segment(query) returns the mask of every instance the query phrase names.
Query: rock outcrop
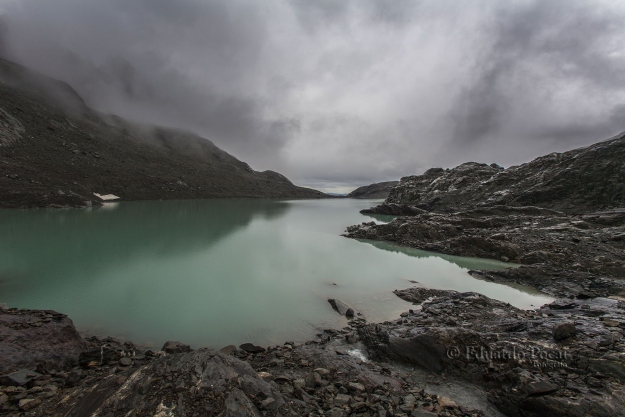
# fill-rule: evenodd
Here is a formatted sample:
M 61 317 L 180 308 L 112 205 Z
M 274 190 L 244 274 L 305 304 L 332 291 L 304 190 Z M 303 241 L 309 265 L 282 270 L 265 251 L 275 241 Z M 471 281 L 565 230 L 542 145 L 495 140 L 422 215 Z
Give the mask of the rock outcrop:
M 399 184 L 399 181 L 389 181 L 385 182 L 371 184 L 366 186 L 362 186 L 354 190 L 347 195 L 348 198 L 368 199 L 383 198 L 387 198 L 392 188 Z
M 38 365 L 53 369 L 61 370 L 73 367 L 77 363 L 80 353 L 86 349 L 87 345 L 77 332 L 72 321 L 66 315 L 51 311 L 9 309 L 4 306 L 0 309 L 0 374 L 6 374 L 28 368 L 35 370 Z
M 420 288 L 412 288 L 395 293 L 408 301 L 428 299 L 421 304 L 421 309 L 402 314 L 403 318 L 395 321 L 364 326 L 359 329 L 360 337 L 378 360 L 393 360 L 411 363 L 452 378 L 460 377 L 481 385 L 489 394 L 489 399 L 508 416 L 625 416 L 625 371 L 623 333 L 625 326 L 625 303 L 600 297 L 590 301 L 558 301 L 533 311 L 519 310 L 509 305 L 475 293 L 461 293 Z
M 590 146 L 561 153 L 554 153 L 540 157 L 528 163 L 505 169 L 499 165 L 468 162 L 452 169 L 432 168 L 421 175 L 404 177 L 391 191 L 385 203 L 412 206 L 430 211 L 441 211 L 450 212 L 488 206 L 506 205 L 511 206 L 535 206 L 573 213 L 581 213 L 625 206 L 625 167 L 622 162 L 625 157 L 625 132 L 611 139 Z
M 391 241 L 401 245 L 429 251 L 453 255 L 488 258 L 525 265 L 524 267 L 508 269 L 503 271 L 473 271 L 474 275 L 497 282 L 514 282 L 532 286 L 557 297 L 570 296 L 586 298 L 623 294 L 625 287 L 625 242 L 621 237 L 625 232 L 625 212 L 619 211 L 573 215 L 537 207 L 520 207 L 494 206 L 448 214 L 431 212 L 398 218 L 386 224 L 365 223 L 347 228 L 345 236 L 354 238 Z

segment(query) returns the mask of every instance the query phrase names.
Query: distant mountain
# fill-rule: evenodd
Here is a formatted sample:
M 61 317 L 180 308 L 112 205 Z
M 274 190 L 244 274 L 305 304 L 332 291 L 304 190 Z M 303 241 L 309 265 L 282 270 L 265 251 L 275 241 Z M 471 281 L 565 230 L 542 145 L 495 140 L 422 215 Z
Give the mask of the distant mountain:
M 585 147 L 561 153 L 553 153 L 535 159 L 531 162 L 505 169 L 495 164 L 490 165 L 472 162 L 465 163 L 452 169 L 433 168 L 420 175 L 402 178 L 399 185 L 393 188 L 385 202 L 376 212 L 382 213 L 393 207 L 406 206 L 432 211 L 452 211 L 499 205 L 514 206 L 535 206 L 576 213 L 580 213 L 595 210 L 625 207 L 625 132 L 610 139 Z
M 215 146 L 212 142 L 190 132 L 134 123 L 115 116 L 105 115 L 88 108 L 80 96 L 68 85 L 6 60 L 0 58 L 0 207 L 37 207 L 82 206 L 98 204 L 101 200 L 93 194 L 115 194 L 123 200 L 140 200 L 251 197 L 256 198 L 324 198 L 328 196 L 318 191 L 293 185 L 285 176 L 273 171 L 256 172 L 248 165 Z
M 377 198 L 386 198 L 389 194 L 390 190 L 394 187 L 399 184 L 399 181 L 389 181 L 387 182 L 382 182 L 360 187 L 356 189 L 347 195 L 348 198 L 358 198 L 362 199 Z

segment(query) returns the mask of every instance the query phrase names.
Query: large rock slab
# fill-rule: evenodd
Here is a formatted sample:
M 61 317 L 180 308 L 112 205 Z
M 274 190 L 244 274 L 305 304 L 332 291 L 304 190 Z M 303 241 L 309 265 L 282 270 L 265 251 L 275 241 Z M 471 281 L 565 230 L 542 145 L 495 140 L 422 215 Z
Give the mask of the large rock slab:
M 87 348 L 87 344 L 79 335 L 71 319 L 64 315 L 53 311 L 28 310 L 8 309 L 0 309 L 0 374 L 6 374 L 23 368 L 34 369 L 42 362 L 46 362 L 61 369 L 74 367 L 78 361 L 79 354 Z
M 273 398 L 274 407 L 288 411 L 289 407 L 277 387 L 266 382 L 248 363 L 210 349 L 200 349 L 194 352 L 166 356 L 138 369 L 120 385 L 117 374 L 104 378 L 85 395 L 75 401 L 64 414 L 68 417 L 76 417 L 88 415 L 107 415 L 110 411 L 117 415 L 135 415 L 139 410 L 146 415 L 186 415 L 195 415 L 214 415 L 218 411 L 224 411 L 227 416 L 261 416 L 257 405 L 268 398 Z M 157 414 L 168 410 L 172 414 Z

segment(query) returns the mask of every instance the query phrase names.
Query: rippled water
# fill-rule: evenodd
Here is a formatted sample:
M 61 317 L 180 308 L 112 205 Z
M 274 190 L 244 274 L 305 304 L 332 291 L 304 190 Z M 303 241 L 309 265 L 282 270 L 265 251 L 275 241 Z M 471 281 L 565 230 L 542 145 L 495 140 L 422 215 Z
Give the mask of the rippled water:
M 237 344 L 249 341 L 264 345 L 310 338 L 321 328 L 345 326 L 346 321 L 331 309 L 327 298 L 339 298 L 363 312 L 369 320 L 378 321 L 395 318 L 412 306 L 392 295 L 392 290 L 410 287 L 410 279 L 429 287 L 479 292 L 524 308 L 545 303 L 548 299 L 530 291 L 477 280 L 466 274 L 470 268 L 501 268 L 506 265 L 496 261 L 442 256 L 383 243 L 352 240 L 340 236 L 346 226 L 373 219 L 358 213 L 360 209 L 373 205 L 374 201 L 337 199 L 300 201 L 228 200 L 126 202 L 93 209 L 43 210 L 0 210 L 0 301 L 21 308 L 53 309 L 69 315 L 81 331 L 116 336 L 159 347 L 166 340 L 179 340 L 195 347 Z

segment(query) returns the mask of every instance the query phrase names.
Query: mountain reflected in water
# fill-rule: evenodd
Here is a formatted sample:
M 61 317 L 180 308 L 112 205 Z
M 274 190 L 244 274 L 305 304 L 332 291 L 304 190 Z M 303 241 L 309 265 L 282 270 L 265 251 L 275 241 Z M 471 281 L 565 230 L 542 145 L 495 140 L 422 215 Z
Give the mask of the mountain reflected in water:
M 476 269 L 501 270 L 517 266 L 516 264 L 506 263 L 496 260 L 476 258 L 472 258 L 436 253 L 425 251 L 408 247 L 403 247 L 391 242 L 377 241 L 362 239 L 357 239 L 358 241 L 370 244 L 375 247 L 386 251 L 403 254 L 417 258 L 431 258 L 431 257 L 443 259 L 458 266 L 469 270 Z
M 0 210 L 0 302 L 22 308 L 53 309 L 69 315 L 81 330 L 98 334 L 116 336 L 159 347 L 166 340 L 179 340 L 197 347 L 245 343 L 272 344 L 292 340 L 306 340 L 323 328 L 341 328 L 347 323 L 329 305 L 327 298 L 338 298 L 350 304 L 373 322 L 395 318 L 412 306 L 393 295 L 392 290 L 411 286 L 413 281 L 436 288 L 476 291 L 521 307 L 545 303 L 545 298 L 506 286 L 477 280 L 467 274 L 467 268 L 501 268 L 501 262 L 442 256 L 398 247 L 382 242 L 362 242 L 340 236 L 347 226 L 367 220 L 358 211 L 373 204 L 365 200 L 335 199 L 291 201 L 252 200 L 228 200 L 124 202 L 89 210 Z

